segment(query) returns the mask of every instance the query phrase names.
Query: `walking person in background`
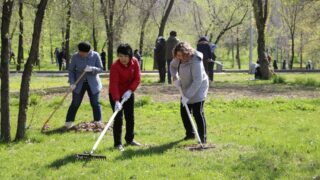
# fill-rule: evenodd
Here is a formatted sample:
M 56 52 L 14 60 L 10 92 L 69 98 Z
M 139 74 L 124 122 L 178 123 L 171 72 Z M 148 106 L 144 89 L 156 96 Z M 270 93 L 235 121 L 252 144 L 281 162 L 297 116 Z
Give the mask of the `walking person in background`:
M 159 77 L 159 82 L 161 83 L 165 83 L 166 67 L 166 59 L 165 55 L 166 51 L 166 43 L 165 39 L 161 36 L 159 36 L 157 40 L 156 45 L 154 51 L 155 51 L 154 55 L 155 61 L 156 62 L 158 63 Z
M 91 50 L 91 45 L 87 42 L 82 42 L 78 44 L 78 49 L 79 51 L 72 56 L 71 61 L 69 68 L 69 79 L 70 87 L 73 91 L 72 96 L 72 101 L 67 113 L 65 127 L 69 130 L 73 125 L 77 111 L 81 104 L 85 92 L 87 92 L 89 97 L 93 112 L 94 121 L 99 124 L 101 124 L 101 109 L 99 100 L 100 92 L 102 88 L 102 84 L 99 75 L 102 71 L 102 64 L 99 53 Z M 85 76 L 77 83 L 79 84 L 74 84 L 83 72 L 84 71 L 86 72 Z
M 103 48 L 102 51 L 100 55 L 103 67 L 103 70 L 106 71 L 106 53 Z
M 179 42 L 179 40 L 175 37 L 177 36 L 177 32 L 175 31 L 171 31 L 169 35 L 170 35 L 166 42 L 165 59 L 166 57 L 168 72 L 168 84 L 171 84 L 172 82 L 170 70 L 170 64 L 172 60 L 173 57 L 172 52 L 172 51 L 174 48 Z
M 60 52 L 58 47 L 56 47 L 54 52 L 55 60 L 56 65 L 60 65 L 59 64 L 58 62 L 59 62 L 58 58 L 59 60 L 59 56 Z
M 207 37 L 203 36 L 204 37 L 200 37 L 200 39 L 198 41 L 197 47 L 197 51 L 201 52 L 203 55 L 203 64 L 206 72 L 209 77 L 210 77 L 209 74 L 210 73 L 212 72 L 210 68 L 209 70 L 209 62 L 210 64 L 213 60 L 212 61 L 213 56 L 210 45 L 209 44 L 209 39 L 208 41 Z M 212 81 L 213 79 L 214 78 L 210 79 Z M 213 68 L 212 66 L 211 68 Z
M 140 83 L 140 71 L 139 64 L 137 60 L 133 55 L 132 47 L 128 44 L 120 44 L 117 50 L 118 59 L 113 63 L 110 70 L 109 93 L 109 100 L 113 111 L 120 110 L 120 112 L 116 115 L 113 127 L 114 147 L 120 151 L 124 151 L 124 149 L 121 141 L 122 127 L 122 118 L 124 113 L 126 124 L 126 130 L 125 139 L 128 145 L 141 146 L 141 144 L 134 140 L 134 92 Z M 120 102 L 124 99 L 125 101 L 122 106 Z
M 190 121 L 186 110 L 183 106 L 188 106 L 194 117 L 197 125 L 199 135 L 202 143 L 205 144 L 207 139 L 206 130 L 206 122 L 204 114 L 204 104 L 208 91 L 209 84 L 208 77 L 205 71 L 202 61 L 203 61 L 203 57 L 202 53 L 193 49 L 189 44 L 184 42 L 181 42 L 176 45 L 173 52 L 174 58 L 170 65 L 170 70 L 173 76 L 174 84 L 177 88 L 182 90 L 183 94 L 181 98 L 180 108 L 180 112 L 183 123 L 186 131 L 186 135 L 184 140 L 192 139 L 196 138 Z
M 138 60 L 140 68 L 141 70 L 142 63 L 141 59 L 142 61 L 141 55 L 142 54 L 140 54 L 138 49 L 135 49 L 134 51 L 134 55 L 133 56 Z

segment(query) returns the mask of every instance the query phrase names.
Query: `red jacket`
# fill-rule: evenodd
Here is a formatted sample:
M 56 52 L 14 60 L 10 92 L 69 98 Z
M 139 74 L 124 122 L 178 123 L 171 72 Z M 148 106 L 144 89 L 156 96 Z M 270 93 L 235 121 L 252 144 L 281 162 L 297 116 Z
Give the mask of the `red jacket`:
M 119 101 L 122 96 L 126 91 L 130 89 L 133 93 L 134 92 L 140 83 L 140 69 L 139 64 L 136 58 L 134 56 L 129 63 L 127 67 L 122 64 L 118 58 L 112 65 L 110 71 L 109 92 L 111 95 L 113 100 L 115 101 Z

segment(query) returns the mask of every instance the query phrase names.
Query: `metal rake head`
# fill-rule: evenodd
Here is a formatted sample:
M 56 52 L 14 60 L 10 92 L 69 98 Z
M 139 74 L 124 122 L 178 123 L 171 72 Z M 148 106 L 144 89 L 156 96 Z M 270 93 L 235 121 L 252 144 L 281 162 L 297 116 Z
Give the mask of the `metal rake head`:
M 85 152 L 82 154 L 76 154 L 76 159 L 79 160 L 106 160 L 106 156 L 102 155 L 98 155 L 87 153 L 89 152 Z

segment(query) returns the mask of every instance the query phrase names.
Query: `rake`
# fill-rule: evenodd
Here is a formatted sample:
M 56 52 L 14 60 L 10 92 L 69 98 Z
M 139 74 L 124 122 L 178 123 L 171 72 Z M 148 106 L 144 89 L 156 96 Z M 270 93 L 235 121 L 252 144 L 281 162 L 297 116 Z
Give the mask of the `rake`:
M 94 154 L 99 144 L 103 137 L 106 133 L 107 131 L 114 121 L 115 117 L 121 109 L 119 109 L 115 111 L 109 119 L 108 123 L 107 124 L 104 128 L 94 145 L 91 151 L 89 152 L 85 152 L 82 154 L 76 154 L 76 158 L 80 160 L 85 160 L 96 159 L 105 160 L 106 158 L 106 156 L 102 155 L 98 155 Z M 123 99 L 122 98 L 121 105 L 127 100 Z
M 195 132 L 197 139 L 202 149 L 204 149 L 204 146 L 201 141 L 200 137 L 196 128 L 192 117 L 188 106 L 187 104 L 184 104 L 186 110 L 190 121 L 194 132 Z M 181 87 L 179 87 L 179 91 L 181 96 L 183 96 L 183 93 Z
M 59 103 L 56 107 L 52 112 L 45 122 L 44 123 L 42 127 L 41 132 L 42 132 L 47 129 L 48 129 L 48 123 L 55 113 L 61 106 L 66 98 L 73 90 L 71 89 L 69 89 L 65 95 L 63 97 Z M 78 78 L 74 84 L 77 85 L 82 78 L 85 74 L 87 72 L 83 71 L 81 75 Z

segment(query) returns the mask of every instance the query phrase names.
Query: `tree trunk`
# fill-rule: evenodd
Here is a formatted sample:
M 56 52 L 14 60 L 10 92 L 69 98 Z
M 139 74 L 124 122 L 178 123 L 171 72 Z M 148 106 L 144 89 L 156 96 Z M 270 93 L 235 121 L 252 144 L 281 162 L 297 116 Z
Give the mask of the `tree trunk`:
M 271 74 L 269 69 L 269 65 L 265 52 L 265 27 L 268 16 L 268 0 L 252 0 L 253 4 L 254 14 L 255 16 L 257 29 L 258 33 L 258 37 L 257 41 L 258 45 L 257 52 L 258 50 L 258 55 L 262 79 L 266 79 L 266 80 L 271 78 Z
M 20 89 L 20 100 L 19 105 L 18 124 L 16 136 L 15 140 L 20 140 L 24 138 L 25 134 L 25 128 L 27 116 L 28 100 L 29 98 L 30 82 L 32 70 L 32 65 L 36 59 L 39 51 L 39 44 L 42 26 L 44 15 L 48 0 L 41 0 L 38 6 L 37 12 L 35 17 L 33 34 L 32 37 L 32 42 L 28 59 L 27 60 L 23 73 Z
M 239 27 L 237 27 L 237 31 L 236 46 L 236 57 L 239 71 L 241 69 L 240 54 L 240 50 L 239 35 Z
M 174 3 L 174 0 L 170 0 L 169 4 L 166 10 L 165 9 L 165 13 L 161 20 L 160 26 L 159 29 L 158 37 L 161 36 L 163 36 L 165 28 L 165 26 L 169 16 Z
M 14 2 L 13 0 L 8 0 L 3 2 L 2 13 L 1 35 L 1 134 L 0 138 L 4 140 L 6 142 L 10 142 L 11 138 L 10 131 L 10 117 L 9 96 L 9 71 L 10 49 L 10 38 L 9 34 L 10 22 L 12 14 L 12 10 Z
M 19 3 L 19 32 L 20 30 L 19 35 L 18 52 L 17 61 L 17 65 L 16 70 L 19 71 L 21 70 L 21 65 L 23 61 L 24 57 L 23 39 L 24 33 L 24 24 L 23 20 L 24 22 L 23 11 L 23 0 L 20 0 Z
M 150 8 L 147 12 L 146 16 L 145 16 L 141 25 L 140 35 L 139 48 L 140 53 L 142 56 L 144 41 L 144 34 L 146 25 L 150 16 L 151 10 L 150 12 Z
M 70 61 L 70 37 L 71 21 L 71 0 L 67 0 L 67 9 L 68 7 L 67 16 L 66 32 L 65 41 L 65 52 L 66 54 L 65 53 L 66 61 L 66 69 L 68 69 Z
M 291 35 L 292 40 L 291 43 L 291 55 L 290 66 L 289 66 L 292 71 L 293 67 L 295 53 L 295 49 L 294 51 L 295 45 L 295 41 L 294 37 L 295 39 L 294 34 L 293 32 Z
M 301 41 L 300 50 L 300 69 L 304 68 L 303 67 L 303 32 L 301 32 L 301 34 L 300 39 L 301 37 L 300 43 Z
M 93 12 L 92 21 L 93 22 L 92 27 L 92 31 L 93 45 L 94 51 L 98 51 L 97 46 L 98 42 L 97 44 L 96 34 L 95 19 L 95 12 L 96 14 L 95 9 L 95 0 L 92 0 L 92 8 Z

